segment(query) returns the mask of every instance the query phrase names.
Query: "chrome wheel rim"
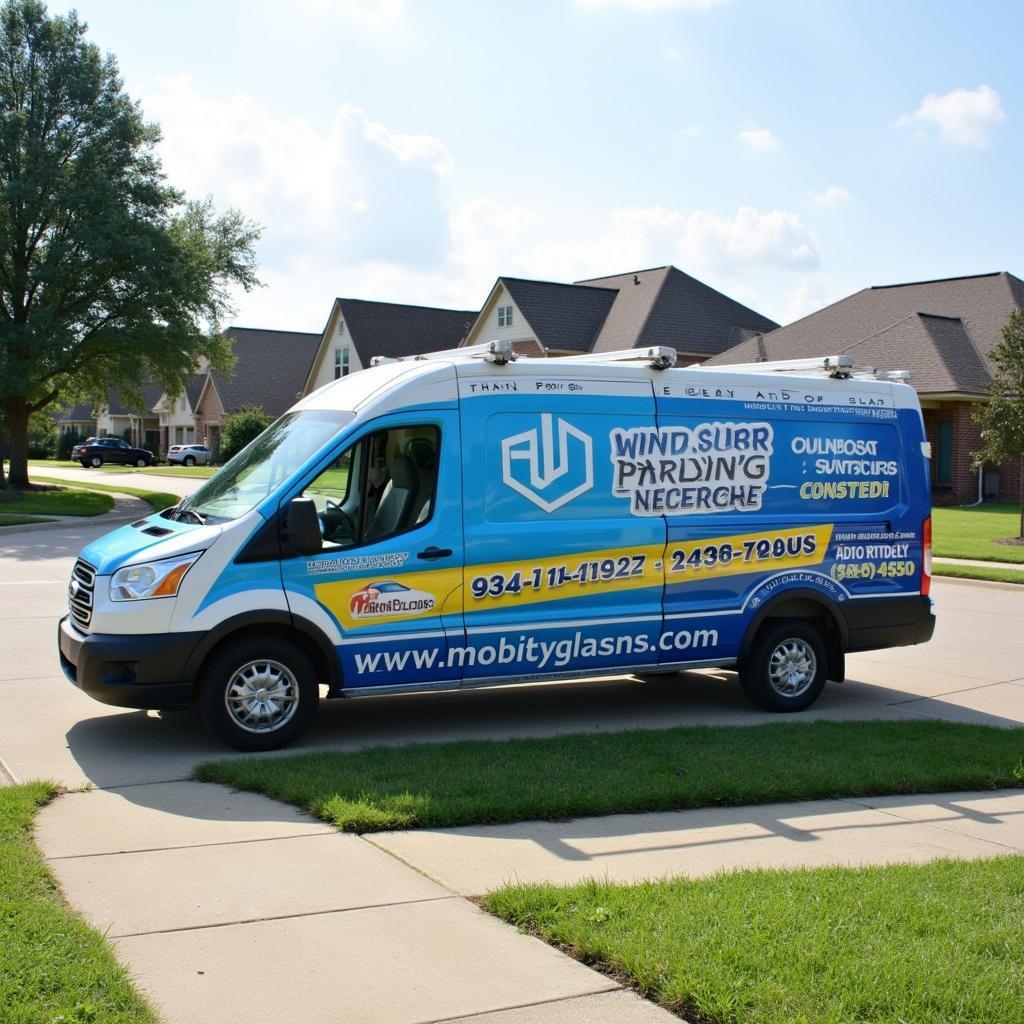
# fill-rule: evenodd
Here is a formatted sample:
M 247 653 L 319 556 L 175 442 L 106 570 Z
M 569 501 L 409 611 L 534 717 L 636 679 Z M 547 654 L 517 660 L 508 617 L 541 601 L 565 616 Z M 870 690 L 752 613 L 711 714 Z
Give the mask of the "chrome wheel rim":
M 234 672 L 225 690 L 225 706 L 232 721 L 245 731 L 253 733 L 269 733 L 281 728 L 295 715 L 299 700 L 298 684 L 293 673 L 284 665 L 271 659 L 260 659 L 248 662 Z
M 817 670 L 817 660 L 813 647 L 805 640 L 798 638 L 789 638 L 779 643 L 771 653 L 768 674 L 770 684 L 775 692 L 789 698 L 800 696 L 813 684 Z

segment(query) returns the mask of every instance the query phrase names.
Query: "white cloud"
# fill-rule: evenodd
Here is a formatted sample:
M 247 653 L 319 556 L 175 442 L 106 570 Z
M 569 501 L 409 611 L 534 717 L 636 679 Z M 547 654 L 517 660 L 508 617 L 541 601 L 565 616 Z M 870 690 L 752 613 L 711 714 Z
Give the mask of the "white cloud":
M 731 0 L 575 0 L 576 6 L 584 11 L 593 12 L 615 9 L 644 13 L 650 13 L 685 9 L 700 10 L 707 10 L 729 3 Z
M 705 265 L 725 269 L 754 265 L 788 269 L 816 268 L 819 260 L 813 236 L 802 222 L 798 214 L 777 210 L 763 213 L 749 206 L 741 206 L 731 218 L 712 211 L 697 211 L 687 216 L 678 251 L 684 264 Z
M 302 117 L 275 113 L 243 90 L 223 99 L 204 96 L 188 74 L 161 79 L 143 98 L 145 113 L 160 123 L 164 137 L 160 149 L 169 180 L 192 196 L 214 195 L 218 206 L 234 206 L 267 227 L 259 255 L 265 266 L 288 260 L 295 251 L 316 251 L 334 261 L 386 260 L 406 264 L 433 264 L 443 258 L 450 243 L 447 213 L 440 199 L 440 182 L 451 166 L 451 156 L 441 142 L 432 136 L 397 132 L 373 120 L 356 107 L 344 105 L 328 123 L 316 124 Z
M 695 123 L 690 123 L 677 130 L 677 138 L 686 139 L 694 138 L 701 134 L 702 130 L 702 125 Z
M 769 129 L 757 127 L 752 122 L 747 122 L 737 136 L 739 140 L 752 149 L 767 152 L 776 150 L 779 146 L 779 140 Z
M 981 148 L 988 145 L 995 127 L 1004 120 L 1005 116 L 998 93 L 989 86 L 983 84 L 973 90 L 960 88 L 945 94 L 928 94 L 913 113 L 901 116 L 897 122 L 898 126 L 924 128 L 929 126 L 937 128 L 941 137 L 947 142 Z
M 828 275 L 818 272 L 814 272 L 802 277 L 790 294 L 786 308 L 783 323 L 790 323 L 837 301 L 850 293 L 842 289 L 836 281 Z
M 829 185 L 823 191 L 816 193 L 811 192 L 811 200 L 817 205 L 828 206 L 841 205 L 852 201 L 852 195 L 848 190 L 840 186 L 834 185 Z

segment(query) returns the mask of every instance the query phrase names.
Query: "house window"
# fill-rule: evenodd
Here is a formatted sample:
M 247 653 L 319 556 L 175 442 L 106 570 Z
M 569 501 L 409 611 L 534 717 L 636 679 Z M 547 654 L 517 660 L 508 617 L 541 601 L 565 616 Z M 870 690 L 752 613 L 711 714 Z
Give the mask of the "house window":
M 510 327 L 513 323 L 513 305 L 498 306 L 498 327 Z
M 937 451 L 937 458 L 935 463 L 936 479 L 936 487 L 951 487 L 953 482 L 953 421 L 943 421 L 938 424 Z
M 343 320 L 339 319 L 337 325 L 337 330 L 336 332 L 339 337 L 344 335 L 345 331 L 345 325 Z
M 348 347 L 340 347 L 335 349 L 334 378 L 336 380 L 349 374 L 349 351 Z

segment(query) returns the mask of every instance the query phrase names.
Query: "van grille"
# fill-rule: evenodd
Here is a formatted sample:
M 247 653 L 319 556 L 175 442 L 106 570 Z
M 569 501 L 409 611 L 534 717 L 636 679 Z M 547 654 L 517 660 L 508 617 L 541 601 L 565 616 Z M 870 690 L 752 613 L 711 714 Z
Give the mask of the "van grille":
M 81 632 L 88 632 L 92 615 L 96 569 L 80 558 L 74 565 L 69 586 L 69 611 L 74 624 Z

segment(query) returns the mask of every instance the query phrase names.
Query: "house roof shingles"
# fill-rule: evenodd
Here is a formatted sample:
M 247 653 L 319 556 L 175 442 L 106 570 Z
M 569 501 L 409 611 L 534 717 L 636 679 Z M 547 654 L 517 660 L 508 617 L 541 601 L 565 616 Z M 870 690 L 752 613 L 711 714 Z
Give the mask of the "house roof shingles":
M 768 360 L 796 359 L 850 352 L 858 363 L 886 370 L 910 370 L 912 384 L 921 393 L 983 394 L 992 374 L 988 356 L 1000 339 L 1002 328 L 1013 308 L 1024 308 L 1024 282 L 1008 273 L 1000 273 L 866 288 L 819 311 L 758 338 L 751 338 L 709 361 L 713 365 Z
M 596 338 L 617 298 L 616 289 L 503 277 L 500 281 L 534 332 L 540 344 L 548 348 L 587 352 L 592 350 Z
M 373 356 L 399 357 L 458 347 L 477 315 L 476 311 L 458 310 L 344 298 L 337 298 L 347 334 L 357 351 L 363 366 L 368 366 Z M 310 369 L 312 354 L 305 370 Z
M 245 406 L 260 406 L 271 418 L 276 418 L 294 404 L 302 390 L 321 338 L 321 334 L 234 327 L 229 327 L 223 332 L 231 341 L 236 360 L 235 368 L 227 373 L 211 368 L 210 373 L 225 412 L 229 413 Z
M 773 321 L 672 266 L 668 266 L 576 283 L 618 289 L 618 297 L 594 346 L 596 352 L 650 345 L 669 345 L 682 352 L 700 355 L 713 355 L 724 351 L 750 333 L 774 330 L 778 325 Z

